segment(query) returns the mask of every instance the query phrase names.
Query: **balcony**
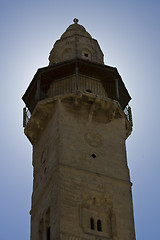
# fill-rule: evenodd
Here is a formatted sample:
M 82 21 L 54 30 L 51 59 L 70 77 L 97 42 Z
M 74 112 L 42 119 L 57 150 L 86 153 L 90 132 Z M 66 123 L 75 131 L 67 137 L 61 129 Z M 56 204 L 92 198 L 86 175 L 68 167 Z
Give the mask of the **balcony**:
M 109 98 L 113 100 L 115 100 L 116 99 L 115 91 L 115 85 L 111 83 L 107 82 L 106 83 L 102 85 L 101 81 L 97 79 L 92 78 L 81 75 L 79 75 L 79 78 L 77 82 L 76 75 L 72 75 L 65 78 L 56 80 L 51 84 L 47 84 L 40 88 L 37 92 L 32 102 L 33 106 L 36 106 L 39 101 L 45 99 L 49 98 L 53 98 L 56 96 L 61 96 L 73 93 L 79 92 L 87 94 L 98 97 L 102 99 L 107 98 Z M 32 114 L 29 109 L 26 106 L 23 110 L 23 127 L 27 127 L 26 126 Z M 131 108 L 127 105 L 124 110 L 127 119 L 130 123 L 132 126 L 132 121 Z M 115 96 L 115 98 L 113 99 L 111 97 L 111 96 Z
M 23 97 L 23 99 L 26 104 L 23 114 L 24 118 L 23 125 L 25 128 L 38 102 L 44 99 L 50 98 L 54 98 L 56 96 L 62 96 L 68 94 L 75 93 L 78 91 L 92 95 L 102 98 L 107 98 L 118 101 L 125 113 L 128 121 L 132 124 L 130 107 L 126 107 L 131 98 L 127 91 L 121 78 L 116 68 L 114 68 L 100 64 L 95 64 L 82 60 L 76 60 L 78 59 L 58 64 L 52 67 L 46 67 L 38 70 L 33 79 L 26 92 Z

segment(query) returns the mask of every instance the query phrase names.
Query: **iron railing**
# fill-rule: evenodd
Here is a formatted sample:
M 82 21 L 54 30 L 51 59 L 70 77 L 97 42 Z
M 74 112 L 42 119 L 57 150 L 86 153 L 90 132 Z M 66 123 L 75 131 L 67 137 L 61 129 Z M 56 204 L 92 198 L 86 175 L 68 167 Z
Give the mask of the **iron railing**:
M 34 109 L 38 101 L 51 97 L 54 97 L 59 95 L 63 95 L 69 93 L 75 93 L 76 91 L 80 91 L 86 93 L 93 94 L 97 96 L 104 97 L 108 97 L 112 99 L 118 100 L 118 95 L 117 97 L 115 83 L 106 81 L 102 82 L 100 80 L 82 75 L 78 75 L 78 79 L 74 73 L 74 75 L 66 77 L 62 79 L 59 79 L 55 80 L 51 83 L 44 84 L 39 81 L 37 83 L 36 89 L 34 94 L 32 96 L 30 103 L 29 110 L 26 106 L 23 110 L 23 126 L 26 127 Z M 129 122 L 132 124 L 132 121 L 131 108 L 127 106 L 124 110 L 124 112 Z
M 26 107 L 24 107 L 23 110 L 23 127 L 25 128 L 27 125 L 31 116 L 31 114 L 28 108 Z
M 130 122 L 131 126 L 133 126 L 133 122 L 132 115 L 131 107 L 130 106 L 126 106 L 126 109 L 125 107 L 124 112 L 126 116 L 128 121 Z
M 82 76 L 84 75 L 79 75 L 77 81 L 76 75 L 71 75 L 73 76 L 66 77 L 62 79 L 59 79 L 55 80 L 51 83 L 40 83 L 40 80 L 37 81 L 36 92 L 32 101 L 35 103 L 40 100 L 52 96 L 62 95 L 68 93 L 72 93 L 78 90 L 82 91 L 83 92 L 88 92 L 104 97 L 108 96 L 108 97 L 113 99 L 117 99 L 116 89 L 115 84 L 115 82 L 111 82 L 107 81 L 102 82 L 99 80 L 94 78 L 88 77 Z
M 45 98 L 46 97 L 53 97 L 59 95 L 63 95 L 67 93 L 73 93 L 77 91 L 78 90 L 83 92 L 87 92 L 92 93 L 99 96 L 106 97 L 107 97 L 107 94 L 100 80 L 92 78 L 89 78 L 82 75 L 79 76 L 78 83 L 75 80 L 75 75 L 60 80 L 59 79 L 55 80 L 52 84 L 48 86 L 47 84 L 42 87 L 41 90 L 41 98 L 43 98 L 45 92 L 46 94 Z M 114 90 L 114 86 L 112 86 L 112 90 Z

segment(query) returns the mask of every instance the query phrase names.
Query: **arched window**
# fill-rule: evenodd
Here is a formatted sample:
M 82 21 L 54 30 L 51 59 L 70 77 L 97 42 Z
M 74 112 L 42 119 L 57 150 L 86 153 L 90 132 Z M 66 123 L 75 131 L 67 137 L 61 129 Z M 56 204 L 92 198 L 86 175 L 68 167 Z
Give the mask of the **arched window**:
M 102 224 L 101 220 L 97 220 L 97 231 L 102 231 Z
M 94 219 L 92 218 L 90 218 L 90 227 L 93 231 L 95 229 L 94 226 Z

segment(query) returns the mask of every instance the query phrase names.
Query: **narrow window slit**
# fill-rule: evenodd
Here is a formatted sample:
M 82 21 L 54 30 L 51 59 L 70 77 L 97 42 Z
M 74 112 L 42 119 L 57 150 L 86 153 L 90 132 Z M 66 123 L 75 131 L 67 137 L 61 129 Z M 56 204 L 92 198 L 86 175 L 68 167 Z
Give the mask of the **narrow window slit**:
M 47 235 L 47 240 L 50 240 L 50 227 L 47 227 L 47 233 L 46 231 Z
M 101 220 L 97 220 L 97 231 L 102 231 L 102 224 Z
M 92 218 L 90 218 L 90 227 L 93 231 L 95 229 L 94 226 L 94 219 Z

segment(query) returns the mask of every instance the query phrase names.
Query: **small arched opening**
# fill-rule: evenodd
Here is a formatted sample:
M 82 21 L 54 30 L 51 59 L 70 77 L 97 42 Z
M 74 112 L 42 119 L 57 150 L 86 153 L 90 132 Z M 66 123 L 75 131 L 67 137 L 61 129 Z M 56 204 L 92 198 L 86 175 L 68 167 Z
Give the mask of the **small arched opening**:
M 102 231 L 102 224 L 101 220 L 97 220 L 97 231 Z
M 94 219 L 92 218 L 90 218 L 90 229 L 94 230 L 95 229 L 94 224 Z

